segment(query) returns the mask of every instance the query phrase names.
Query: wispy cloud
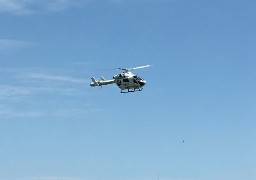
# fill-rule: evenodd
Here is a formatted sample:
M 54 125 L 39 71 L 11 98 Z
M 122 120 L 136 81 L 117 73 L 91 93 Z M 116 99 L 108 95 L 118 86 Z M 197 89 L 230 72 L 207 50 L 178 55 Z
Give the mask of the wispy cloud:
M 9 98 L 15 99 L 18 98 L 23 97 L 31 93 L 29 89 L 24 87 L 15 86 L 7 85 L 0 85 L 0 99 L 4 99 Z
M 31 13 L 29 9 L 27 7 L 28 3 L 29 5 L 29 0 L 0 0 L 0 11 L 3 12 L 14 14 L 26 14 Z
M 3 80 L 0 85 L 0 99 L 17 99 L 39 94 L 43 95 L 44 94 L 57 94 L 58 96 L 63 95 L 76 95 L 81 93 L 89 82 L 88 79 L 77 78 L 65 75 L 60 75 L 57 73 L 47 72 L 50 70 L 46 69 L 28 68 L 27 69 L 21 68 L 0 68 L 0 74 Z M 61 74 L 65 73 L 65 70 L 61 70 Z M 41 70 L 43 72 L 37 72 Z
M 19 108 L 14 108 L 13 105 L 6 105 L 8 106 L 1 105 L 0 108 L 0 117 L 3 118 L 31 118 L 60 117 L 64 117 L 62 118 L 69 117 L 82 117 L 86 116 L 87 117 L 92 114 L 96 114 L 104 112 L 104 110 L 102 109 L 92 108 L 87 104 L 83 107 L 86 107 L 86 111 L 85 108 L 77 107 L 73 108 L 75 107 L 69 108 L 71 107 L 61 108 L 55 108 L 57 107 L 50 109 L 46 108 L 42 109 L 36 109 L 38 108 L 32 109 L 33 108 L 24 109 L 18 105 Z
M 59 11 L 68 9 L 74 7 L 78 7 L 82 5 L 82 4 L 86 2 L 86 0 L 82 1 L 80 0 L 50 0 L 52 1 L 47 1 L 46 4 L 47 9 L 51 11 Z M 87 0 L 88 1 L 90 0 Z
M 22 180 L 82 180 L 80 178 L 70 177 L 59 177 L 55 176 L 57 177 L 53 176 L 47 176 L 43 177 L 34 177 L 26 178 L 22 178 Z
M 172 2 L 177 0 L 0 0 L 0 12 L 7 13 L 14 15 L 27 15 L 36 13 L 41 12 L 54 12 L 61 11 L 76 7 L 81 7 L 90 2 L 95 2 L 106 1 L 114 3 L 136 2 L 148 2 L 152 1 L 161 2 Z
M 88 94 L 85 90 L 89 87 L 88 83 L 89 79 L 78 78 L 69 75 L 70 72 L 66 69 L 26 68 L 2 68 L 0 70 L 0 117 L 11 118 L 15 118 L 19 117 L 24 118 L 50 117 L 63 117 L 84 116 L 88 116 L 88 113 L 102 111 L 102 109 L 96 109 L 89 104 L 83 103 L 83 105 L 76 106 L 76 103 L 82 98 L 87 98 Z
M 78 180 L 78 178 L 66 177 L 42 177 L 35 179 L 36 180 Z
M 20 118 L 26 117 L 24 118 L 33 118 L 43 116 L 44 114 L 40 112 L 30 111 L 31 112 L 27 111 L 27 112 L 22 111 L 24 112 L 15 111 L 11 109 L 3 108 L 1 108 L 0 111 L 0 116 L 2 117 L 15 118 L 19 117 Z
M 8 50 L 19 49 L 27 47 L 32 45 L 33 43 L 25 41 L 10 39 L 0 39 L 0 51 L 4 51 Z
M 52 75 L 45 74 L 35 73 L 29 73 L 24 76 L 31 79 L 45 80 L 50 81 L 59 81 L 71 83 L 84 83 L 87 82 L 83 79 L 75 78 L 64 76 L 54 75 L 56 76 Z
M 67 9 L 72 7 L 76 7 L 88 1 L 78 0 L 36 0 L 38 1 L 30 0 L 0 0 L 0 12 L 11 13 L 9 14 L 18 15 L 22 15 L 31 14 L 42 11 L 59 11 Z
M 6 99 L 13 100 L 18 100 L 22 99 L 27 98 L 34 95 L 46 95 L 55 94 L 59 96 L 73 96 L 81 93 L 78 89 L 61 86 L 55 84 L 55 86 L 53 86 L 50 84 L 41 83 L 42 85 L 43 86 L 34 85 L 36 86 L 29 85 L 31 86 L 26 86 L 6 85 L 0 85 L 0 100 L 8 100 Z

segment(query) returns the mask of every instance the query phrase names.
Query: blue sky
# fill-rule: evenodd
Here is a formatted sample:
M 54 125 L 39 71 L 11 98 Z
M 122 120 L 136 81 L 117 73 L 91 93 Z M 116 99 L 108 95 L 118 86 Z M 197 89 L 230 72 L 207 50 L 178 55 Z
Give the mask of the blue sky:
M 242 180 L 256 180 L 256 95 L 256 60 L 256 0 L 218 0 L 214 1 L 192 0 L 67 0 L 0 0 L 0 179 L 7 180 L 156 180 L 159 176 L 161 180 Z M 119 72 L 99 70 L 107 68 L 140 66 L 153 63 L 154 67 L 133 71 L 147 80 L 147 84 L 142 92 L 121 94 L 117 86 L 113 85 L 95 89 L 89 86 L 91 76 L 110 78 Z

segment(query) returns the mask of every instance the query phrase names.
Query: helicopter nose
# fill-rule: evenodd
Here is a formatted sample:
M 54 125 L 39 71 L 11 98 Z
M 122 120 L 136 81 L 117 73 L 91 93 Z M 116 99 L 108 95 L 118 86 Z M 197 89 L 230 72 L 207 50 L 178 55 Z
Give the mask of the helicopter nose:
M 139 83 L 141 87 L 145 85 L 146 83 L 146 81 L 139 81 Z

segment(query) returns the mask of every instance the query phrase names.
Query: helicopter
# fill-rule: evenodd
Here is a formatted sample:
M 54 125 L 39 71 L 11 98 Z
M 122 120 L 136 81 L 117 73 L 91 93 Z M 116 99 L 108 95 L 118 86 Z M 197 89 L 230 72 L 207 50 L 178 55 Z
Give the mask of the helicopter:
M 137 76 L 139 75 L 135 75 L 130 71 L 133 70 L 145 68 L 152 66 L 153 65 L 144 65 L 146 66 L 142 66 L 130 68 L 116 68 L 111 70 L 122 70 L 123 72 L 112 77 L 114 78 L 110 80 L 106 80 L 102 75 L 100 78 L 101 79 L 97 81 L 94 77 L 90 78 L 92 79 L 92 82 L 90 84 L 91 87 L 95 87 L 98 86 L 102 87 L 103 85 L 114 84 L 114 83 L 121 89 L 121 93 L 127 93 L 131 92 L 142 91 L 144 86 L 146 85 L 146 81 L 141 77 Z

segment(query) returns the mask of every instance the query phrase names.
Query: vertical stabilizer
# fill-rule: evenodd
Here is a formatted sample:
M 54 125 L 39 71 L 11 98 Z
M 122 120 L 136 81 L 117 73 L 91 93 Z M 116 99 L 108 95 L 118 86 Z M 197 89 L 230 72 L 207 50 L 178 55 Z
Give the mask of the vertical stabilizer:
M 93 86 L 99 86 L 99 85 L 95 78 L 93 77 L 91 78 L 92 82 L 90 85 Z
M 102 76 L 101 75 L 100 80 L 105 81 L 107 80 Z

